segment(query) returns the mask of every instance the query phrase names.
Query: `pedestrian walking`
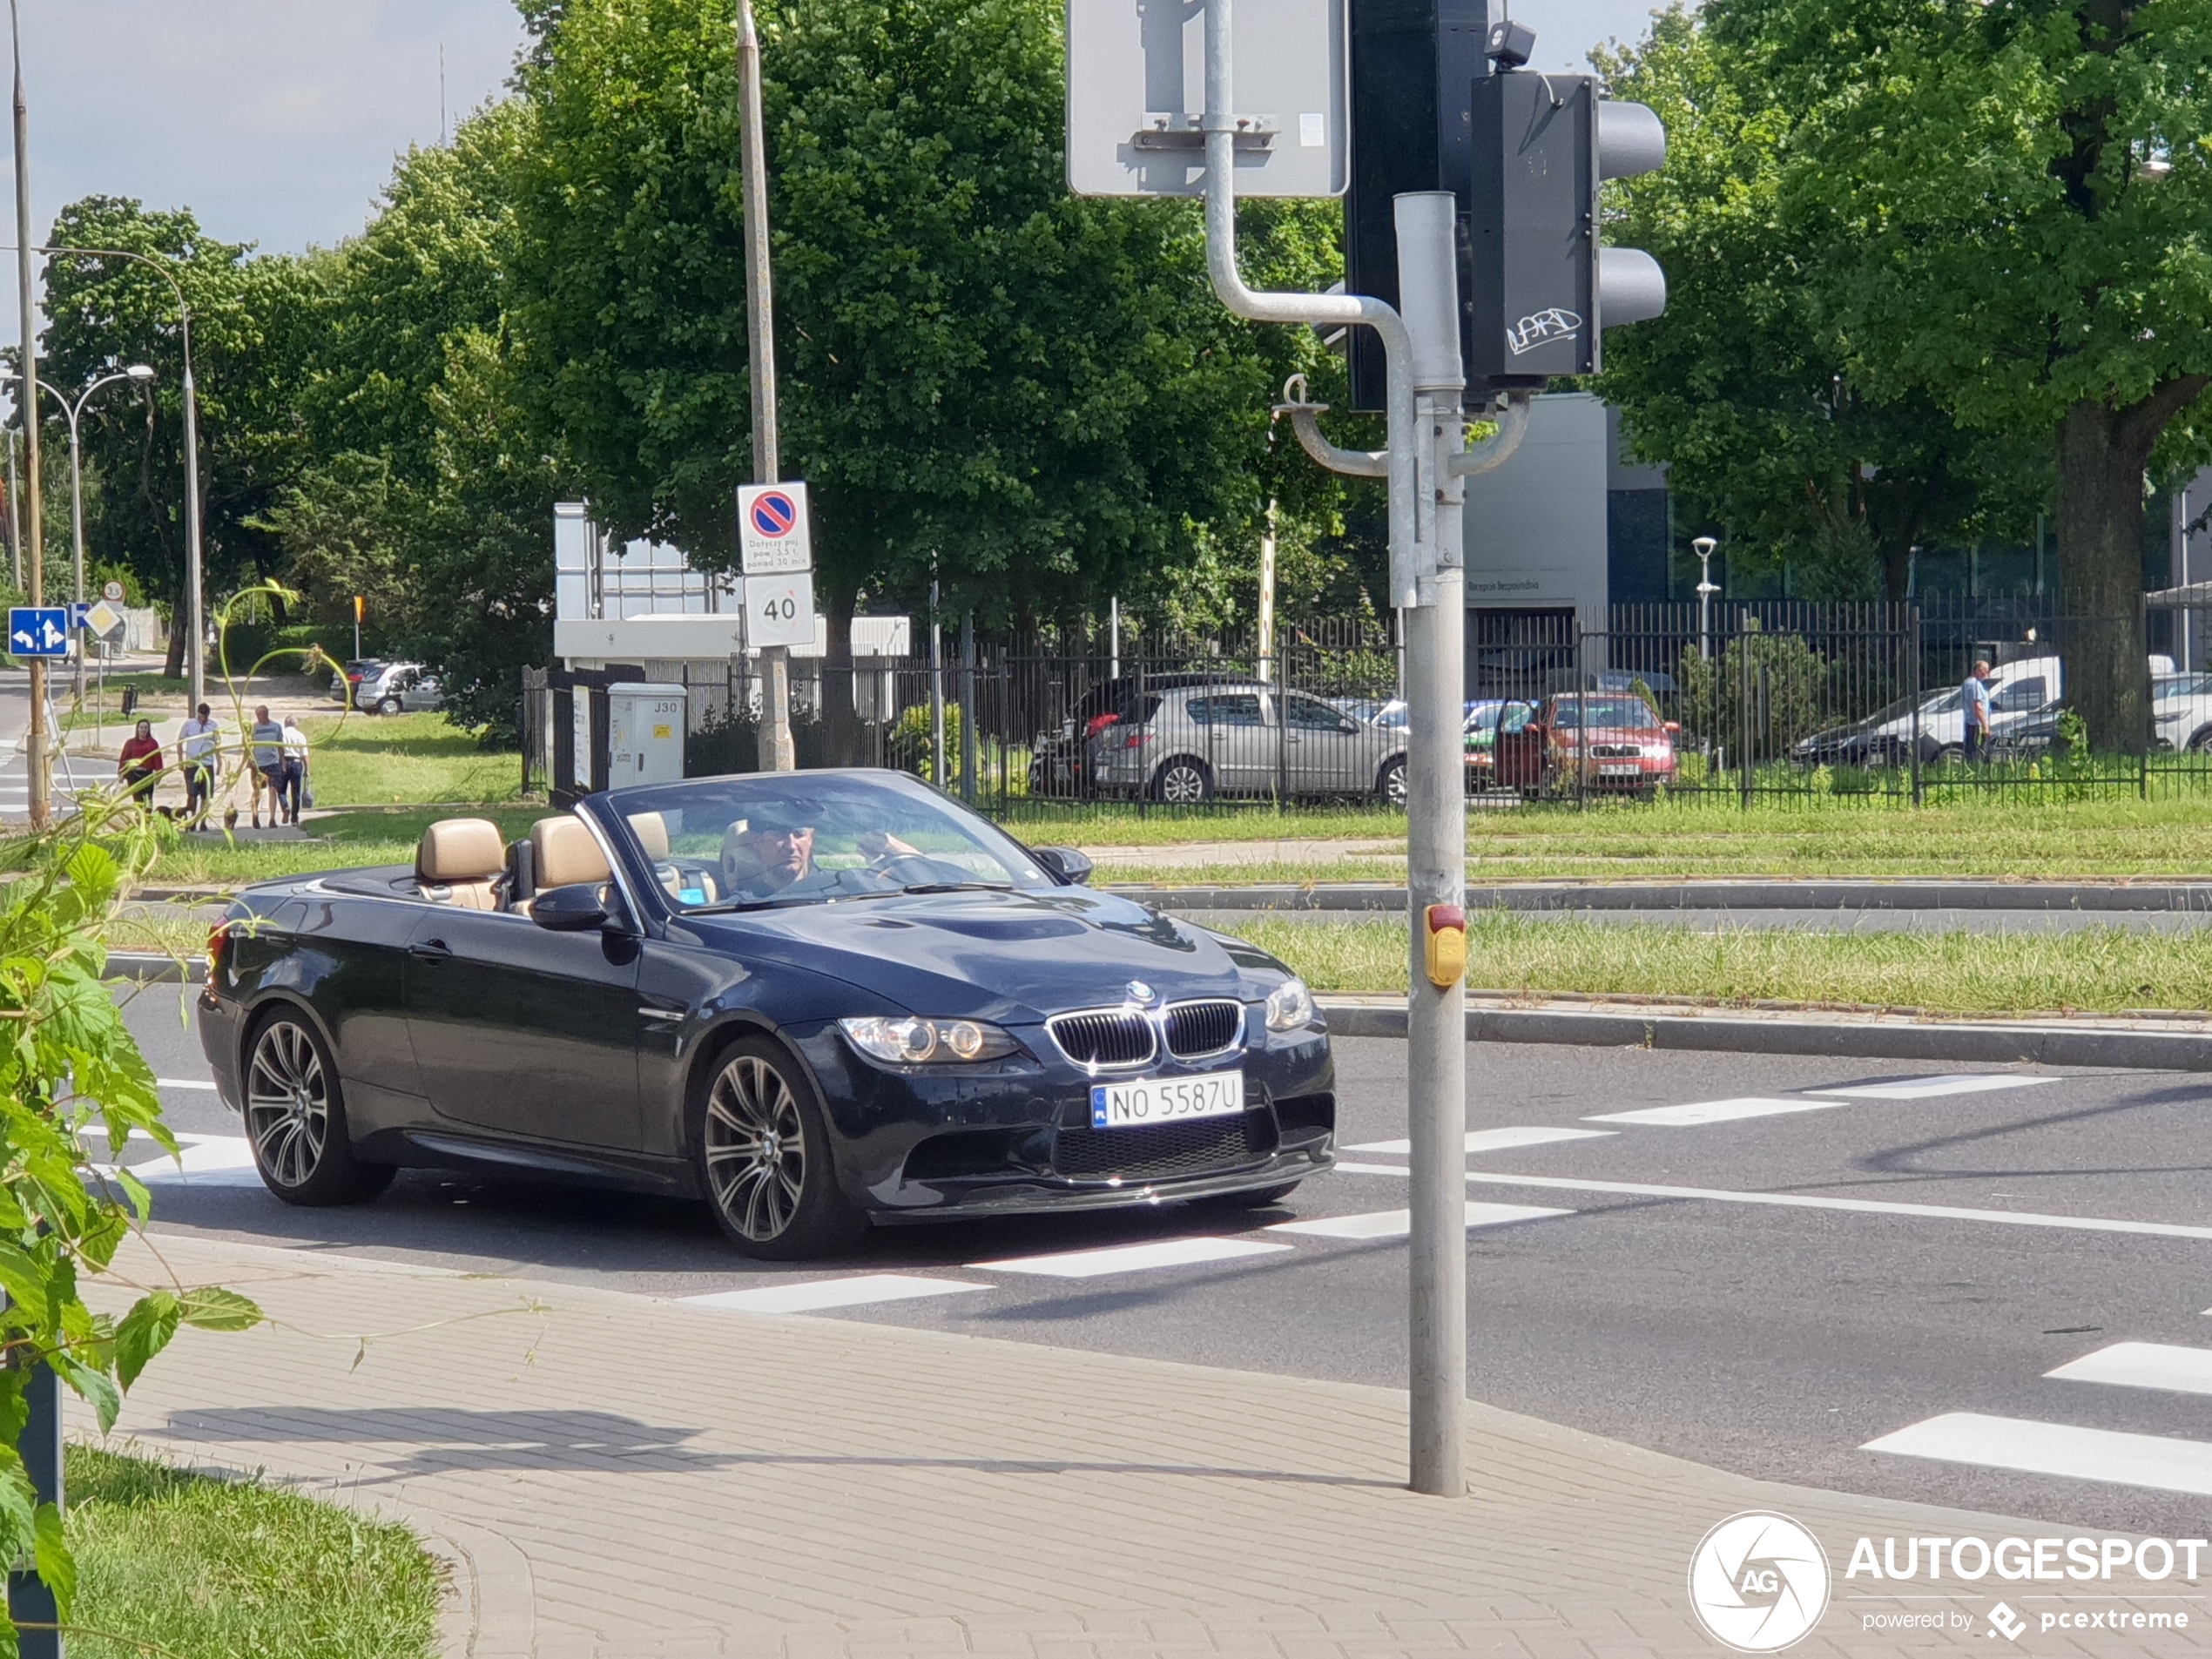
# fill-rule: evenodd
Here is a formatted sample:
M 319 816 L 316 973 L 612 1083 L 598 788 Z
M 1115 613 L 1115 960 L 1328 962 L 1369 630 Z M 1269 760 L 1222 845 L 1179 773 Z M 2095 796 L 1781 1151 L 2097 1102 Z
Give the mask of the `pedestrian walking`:
M 272 719 L 268 705 L 257 705 L 254 724 L 250 738 L 253 784 L 251 810 L 253 827 L 260 828 L 260 804 L 265 791 L 269 799 L 272 827 L 280 822 L 284 732 L 282 726 Z
M 185 814 L 189 829 L 202 829 L 210 806 L 219 738 L 208 703 L 199 704 L 195 714 L 184 722 L 179 738 L 179 762 L 186 790 Z
M 1963 756 L 1969 764 L 1985 759 L 1990 741 L 1992 697 L 1990 685 L 1991 664 L 1986 659 L 1978 659 L 1962 688 L 1962 704 L 1964 720 Z
M 287 814 L 283 821 L 297 826 L 306 791 L 309 756 L 309 742 L 295 715 L 287 715 L 283 723 L 281 794 Z
M 134 734 L 123 743 L 118 765 L 118 776 L 142 811 L 147 808 L 163 771 L 162 745 L 152 735 L 151 722 L 142 719 L 137 722 Z

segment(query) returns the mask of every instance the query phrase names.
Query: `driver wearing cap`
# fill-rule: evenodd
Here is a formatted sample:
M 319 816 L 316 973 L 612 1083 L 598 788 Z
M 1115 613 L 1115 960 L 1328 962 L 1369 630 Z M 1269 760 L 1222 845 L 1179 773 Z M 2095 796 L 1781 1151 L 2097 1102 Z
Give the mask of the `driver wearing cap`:
M 743 829 L 725 838 L 725 875 L 732 895 L 757 899 L 834 889 L 849 885 L 846 877 L 859 873 L 818 870 L 814 861 L 818 811 L 808 802 L 787 801 L 765 802 L 749 813 Z M 874 864 L 900 856 L 918 856 L 918 850 L 899 838 L 882 832 L 871 832 L 856 838 L 855 846 Z M 746 861 L 758 867 L 752 873 L 740 874 L 731 854 L 732 843 L 743 848 Z M 873 890 L 872 881 L 861 890 Z

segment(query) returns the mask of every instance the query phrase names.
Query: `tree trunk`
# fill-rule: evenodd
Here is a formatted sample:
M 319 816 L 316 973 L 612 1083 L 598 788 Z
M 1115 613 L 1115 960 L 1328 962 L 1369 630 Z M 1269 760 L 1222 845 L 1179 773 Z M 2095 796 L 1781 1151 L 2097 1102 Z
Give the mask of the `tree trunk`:
M 189 622 L 184 614 L 172 617 L 168 637 L 164 671 L 164 677 L 172 679 L 183 678 L 185 671 L 185 656 Z
M 853 596 L 843 591 L 825 594 L 826 644 L 822 669 L 822 722 L 827 765 L 839 767 L 862 765 L 860 724 L 855 706 L 854 661 L 852 647 Z
M 2057 533 L 2064 590 L 2059 605 L 2065 622 L 2065 698 L 2084 720 L 2094 750 L 2133 755 L 2142 753 L 2149 731 L 2147 654 L 2141 614 L 2143 477 L 2155 430 L 2144 436 L 2132 414 L 2085 401 L 2067 410 L 2060 428 Z

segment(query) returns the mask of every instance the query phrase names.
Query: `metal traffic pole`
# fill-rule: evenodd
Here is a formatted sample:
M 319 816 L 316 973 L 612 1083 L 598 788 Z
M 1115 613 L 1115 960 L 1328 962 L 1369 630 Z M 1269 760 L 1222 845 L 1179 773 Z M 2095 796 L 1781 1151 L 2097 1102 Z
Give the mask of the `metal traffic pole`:
M 740 6 L 739 30 L 742 189 L 752 389 L 752 438 L 755 482 L 780 482 L 777 413 L 776 371 L 772 338 L 772 289 L 767 218 L 768 206 L 759 40 L 752 5 L 748 0 Z M 765 644 L 760 651 L 762 711 L 759 763 L 760 769 L 788 772 L 796 769 L 795 750 L 790 725 L 788 647 Z
M 10 11 L 14 66 L 13 132 L 17 199 L 18 287 L 20 311 L 19 408 L 23 419 L 26 482 L 25 515 L 27 597 L 31 608 L 44 607 L 44 596 L 37 343 L 35 327 L 36 298 L 30 234 L 30 175 L 27 151 L 27 101 L 22 71 L 19 21 L 11 0 Z M 51 824 L 51 761 L 49 753 L 47 670 L 44 660 L 34 657 L 29 663 L 30 714 L 26 746 L 29 815 L 33 830 L 44 830 Z
M 1401 314 L 1411 340 L 1422 550 L 1416 601 L 1407 616 L 1409 999 L 1408 1113 L 1410 1155 L 1409 1326 L 1412 1486 L 1420 1492 L 1458 1497 L 1465 1494 L 1467 1369 L 1465 924 L 1466 810 L 1462 753 L 1464 659 L 1463 479 L 1451 469 L 1465 448 L 1454 246 L 1455 198 L 1447 191 L 1395 196 Z

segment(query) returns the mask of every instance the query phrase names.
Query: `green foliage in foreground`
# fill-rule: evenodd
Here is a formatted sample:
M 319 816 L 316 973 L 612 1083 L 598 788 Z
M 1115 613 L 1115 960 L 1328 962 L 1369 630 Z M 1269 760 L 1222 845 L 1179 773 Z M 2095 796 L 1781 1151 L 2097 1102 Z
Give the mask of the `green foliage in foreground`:
M 1469 932 L 1469 988 L 1532 995 L 1553 992 L 1694 996 L 1741 1003 L 1772 1001 L 1912 1008 L 1953 1014 L 2016 1014 L 2153 1008 L 2196 1011 L 2212 1008 L 2212 936 L 2195 932 L 2173 935 L 2107 927 L 2033 934 L 1828 933 L 1738 929 L 1710 934 L 1662 925 L 1614 925 L 1497 914 L 1475 918 Z M 1318 990 L 1403 992 L 1407 983 L 1408 948 L 1404 922 L 1311 923 L 1262 917 L 1236 925 L 1236 933 L 1280 956 Z
M 114 1424 L 122 1395 L 183 1325 L 239 1331 L 260 1321 L 259 1309 L 240 1295 L 215 1287 L 147 1287 L 121 1319 L 92 1312 L 82 1298 L 81 1279 L 107 1272 L 119 1245 L 150 1210 L 147 1190 L 126 1172 L 105 1172 L 135 1130 L 174 1153 L 152 1074 L 102 979 L 105 937 L 134 882 L 152 862 L 166 827 L 130 808 L 94 799 L 65 828 L 0 844 L 0 867 L 16 873 L 0 893 L 0 1558 L 31 1556 L 68 1621 L 78 1576 L 56 1506 L 39 1502 L 17 1448 L 27 1416 L 25 1386 L 37 1361 L 46 1364 L 92 1406 L 104 1432 Z M 15 1651 L 13 1626 L 0 1617 L 0 1656 Z
M 153 1460 L 74 1445 L 67 1450 L 67 1535 L 79 1563 L 80 1584 L 75 1622 L 80 1630 L 112 1631 L 130 1642 L 72 1633 L 68 1649 L 79 1659 L 139 1659 L 149 1642 L 182 1659 L 239 1659 L 243 1656 L 283 1656 L 285 1659 L 426 1659 L 434 1653 L 440 1569 L 408 1529 L 252 1480 L 219 1480 L 190 1474 Z

